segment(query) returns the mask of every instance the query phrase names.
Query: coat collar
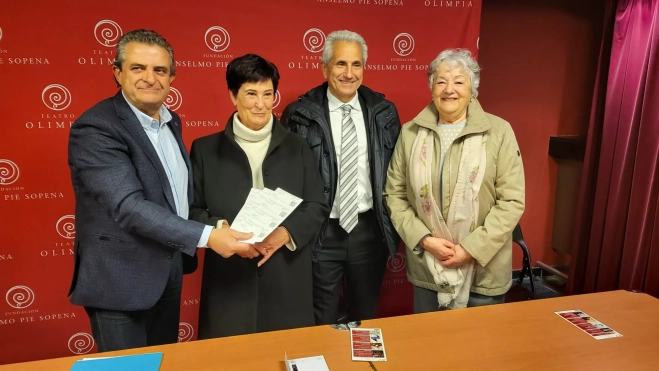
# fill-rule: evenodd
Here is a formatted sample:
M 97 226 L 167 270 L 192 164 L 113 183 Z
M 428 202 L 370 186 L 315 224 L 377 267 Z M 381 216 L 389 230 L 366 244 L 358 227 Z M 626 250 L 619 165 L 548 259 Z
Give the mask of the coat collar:
M 320 108 L 327 106 L 327 95 L 328 83 L 324 82 L 323 84 L 312 89 L 298 98 L 301 101 L 306 101 L 315 105 Z M 373 107 L 385 100 L 384 94 L 376 92 L 364 85 L 361 85 L 357 91 L 357 95 L 359 96 L 360 102 L 364 104 L 364 110 L 368 107 Z
M 471 134 L 485 132 L 491 129 L 491 124 L 489 119 L 483 110 L 480 104 L 476 98 L 472 98 L 467 109 L 467 122 L 459 137 Z M 414 118 L 412 122 L 420 126 L 434 131 L 438 134 L 438 124 L 439 114 L 433 102 L 431 102 Z
M 131 110 L 135 115 L 138 119 L 141 124 L 145 129 L 149 129 L 156 120 L 141 111 L 127 100 L 122 90 L 119 91 Z M 160 105 L 159 111 L 160 121 L 158 122 L 158 126 L 162 126 L 172 120 L 172 116 L 168 109 L 164 105 Z
M 272 134 L 266 156 L 269 154 L 277 147 L 281 144 L 289 133 L 283 126 L 279 121 L 273 113 Z M 235 139 L 233 128 L 233 118 L 237 111 L 234 111 L 230 116 L 225 127 L 224 134 L 230 141 L 238 145 Z
M 121 120 L 121 123 L 135 141 L 139 143 L 139 147 L 143 150 L 150 161 L 157 171 L 161 185 L 163 188 L 165 196 L 170 206 L 171 210 L 175 212 L 176 208 L 170 184 L 161 161 L 136 114 L 132 110 L 120 90 L 112 99 L 117 115 Z M 183 144 L 177 130 L 172 130 L 174 136 L 180 148 Z M 188 168 L 189 183 L 191 179 L 190 173 L 191 169 L 189 161 L 184 154 Z M 185 149 L 183 146 L 182 153 L 185 153 Z M 172 119 L 168 124 L 172 123 Z M 178 126 L 178 122 L 174 123 Z M 190 198 L 190 191 L 188 195 Z

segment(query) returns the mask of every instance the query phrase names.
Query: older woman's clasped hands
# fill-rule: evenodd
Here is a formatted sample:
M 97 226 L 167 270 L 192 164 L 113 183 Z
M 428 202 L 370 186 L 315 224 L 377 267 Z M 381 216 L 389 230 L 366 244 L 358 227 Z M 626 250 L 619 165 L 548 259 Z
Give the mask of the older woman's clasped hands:
M 443 238 L 428 236 L 422 240 L 420 244 L 422 248 L 430 253 L 438 259 L 443 264 L 448 261 L 455 256 L 455 249 L 454 251 L 456 245 L 452 242 Z

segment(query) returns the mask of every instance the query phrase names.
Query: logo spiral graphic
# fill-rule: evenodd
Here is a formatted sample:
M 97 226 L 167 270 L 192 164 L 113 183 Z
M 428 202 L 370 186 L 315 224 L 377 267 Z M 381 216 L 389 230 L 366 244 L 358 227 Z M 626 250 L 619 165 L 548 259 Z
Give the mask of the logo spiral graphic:
M 75 215 L 65 215 L 58 220 L 56 224 L 56 228 L 57 232 L 61 237 L 69 239 L 75 239 Z
M 387 269 L 391 272 L 395 273 L 400 271 L 404 269 L 406 261 L 403 253 L 398 252 L 393 260 L 390 255 L 389 259 L 388 257 L 387 265 Z
M 208 48 L 214 52 L 221 52 L 225 50 L 229 47 L 230 43 L 230 36 L 227 30 L 221 27 L 217 26 L 213 26 L 208 29 L 205 34 L 205 42 Z
M 5 159 L 0 159 L 0 185 L 8 185 L 12 184 L 18 180 L 19 176 L 19 169 L 17 165 L 13 162 L 9 160 Z
M 11 288 L 7 291 L 6 296 L 6 301 L 8 305 L 16 309 L 23 309 L 29 307 L 34 301 L 35 297 L 34 293 L 30 288 L 26 286 L 19 285 Z
M 279 91 L 277 91 L 274 98 L 273 103 L 273 107 L 271 108 L 277 108 L 281 101 L 281 95 Z
M 178 342 L 187 342 L 191 340 L 194 334 L 194 330 L 192 326 L 188 323 L 184 322 L 180 322 L 179 325 L 178 338 Z
M 175 111 L 181 107 L 182 103 L 182 96 L 180 92 L 176 89 L 172 87 L 170 87 L 170 91 L 168 95 L 163 104 L 169 109 L 173 111 Z
M 326 38 L 325 34 L 319 29 L 315 28 L 311 28 L 305 32 L 303 38 L 303 42 L 304 46 L 309 52 L 316 53 L 322 51 Z
M 400 33 L 394 38 L 393 43 L 393 48 L 396 53 L 401 56 L 406 56 L 412 53 L 414 49 L 415 43 L 414 38 L 408 33 Z
M 112 47 L 116 45 L 119 39 L 123 34 L 121 27 L 115 22 L 111 20 L 100 20 L 96 25 L 94 29 L 94 34 L 97 41 L 102 45 L 108 47 Z
M 71 94 L 67 88 L 61 85 L 57 84 L 49 84 L 42 92 L 42 101 L 44 105 L 52 110 L 59 111 L 66 109 L 71 104 L 72 98 Z
M 69 340 L 68 343 L 68 347 L 71 352 L 75 354 L 85 354 L 90 352 L 93 348 L 95 344 L 93 337 L 87 333 L 82 332 L 74 334 Z

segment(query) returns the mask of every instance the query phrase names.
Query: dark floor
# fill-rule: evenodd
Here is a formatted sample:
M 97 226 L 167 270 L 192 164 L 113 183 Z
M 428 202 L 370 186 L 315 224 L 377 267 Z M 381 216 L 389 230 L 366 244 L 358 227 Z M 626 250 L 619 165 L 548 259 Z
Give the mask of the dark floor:
M 514 280 L 513 285 L 509 291 L 505 296 L 505 302 L 516 302 L 537 299 L 541 299 L 557 297 L 562 295 L 542 284 L 539 277 L 534 276 L 535 293 L 531 290 L 531 286 L 528 277 L 525 277 L 521 285 L 517 284 L 517 279 Z

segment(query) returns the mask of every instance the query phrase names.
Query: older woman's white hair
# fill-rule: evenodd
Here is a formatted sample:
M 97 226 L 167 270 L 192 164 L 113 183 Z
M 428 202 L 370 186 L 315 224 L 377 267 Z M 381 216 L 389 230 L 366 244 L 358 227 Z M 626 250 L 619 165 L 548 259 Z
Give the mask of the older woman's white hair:
M 362 50 L 362 62 L 365 66 L 368 54 L 368 48 L 363 37 L 355 32 L 347 30 L 333 31 L 328 35 L 325 41 L 322 54 L 321 61 L 324 65 L 329 65 L 333 58 L 334 48 L 333 48 L 335 43 L 341 41 L 358 43 Z
M 472 56 L 470 51 L 466 49 L 446 49 L 439 54 L 430 64 L 427 71 L 429 82 L 429 86 L 432 91 L 435 73 L 442 63 L 447 63 L 451 69 L 454 69 L 460 67 L 467 73 L 470 79 L 472 93 L 473 97 L 477 97 L 480 80 L 480 67 L 476 61 Z

